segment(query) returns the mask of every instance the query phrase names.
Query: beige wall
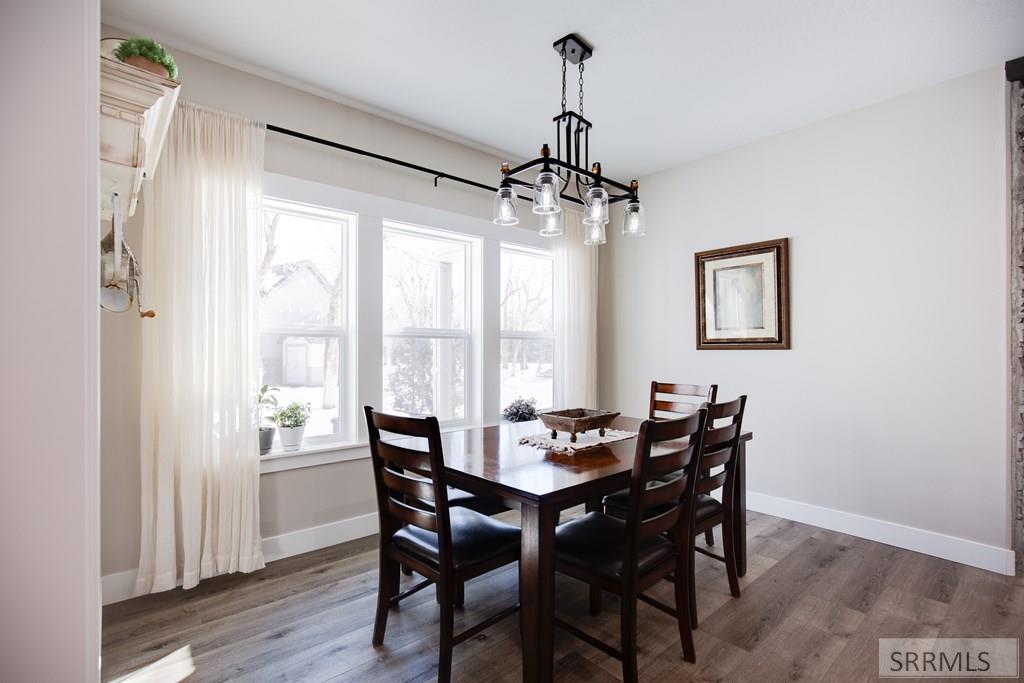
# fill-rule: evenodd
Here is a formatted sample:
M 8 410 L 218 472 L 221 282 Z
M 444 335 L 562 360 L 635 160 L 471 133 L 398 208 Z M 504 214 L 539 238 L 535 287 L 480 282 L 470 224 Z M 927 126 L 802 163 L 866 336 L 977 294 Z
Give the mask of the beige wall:
M 601 252 L 600 378 L 602 404 L 626 412 L 645 411 L 649 380 L 720 384 L 720 398 L 749 394 L 747 427 L 755 433 L 749 457 L 749 489 L 799 505 L 788 508 L 820 513 L 820 524 L 839 518 L 828 510 L 852 514 L 841 519 L 878 529 L 870 519 L 936 533 L 913 536 L 949 545 L 962 538 L 991 548 L 960 544 L 974 552 L 1005 558 L 1009 542 L 1007 388 L 1008 239 L 1004 78 L 996 67 L 641 179 L 650 234 L 639 240 L 613 236 Z M 793 349 L 788 351 L 695 351 L 693 256 L 696 251 L 777 238 L 790 237 Z
M 96 1 L 37 0 L 32 2 L 4 2 L 0 15 L 0 79 L 4 83 L 0 136 L 0 199 L 5 210 L 2 225 L 4 264 L 0 271 L 0 372 L 4 389 L 0 404 L 0 535 L 4 547 L 0 564 L 0 681 L 99 681 L 100 624 L 99 491 L 99 309 L 98 305 L 99 7 Z
M 486 182 L 495 182 L 501 159 L 497 157 L 193 55 L 168 45 L 179 65 L 184 99 Z M 146 323 L 130 315 L 102 314 L 103 410 L 102 433 L 102 570 L 104 575 L 134 569 L 138 564 L 140 479 L 138 456 L 138 395 L 140 329 Z M 492 198 L 488 193 L 441 181 L 436 189 L 431 177 L 268 132 L 265 170 L 474 216 L 489 216 Z M 265 538 L 373 512 L 372 476 L 366 459 L 262 475 L 261 482 L 261 530 Z M 126 229 L 138 254 L 142 206 Z M 125 36 L 129 33 L 105 26 L 103 36 Z

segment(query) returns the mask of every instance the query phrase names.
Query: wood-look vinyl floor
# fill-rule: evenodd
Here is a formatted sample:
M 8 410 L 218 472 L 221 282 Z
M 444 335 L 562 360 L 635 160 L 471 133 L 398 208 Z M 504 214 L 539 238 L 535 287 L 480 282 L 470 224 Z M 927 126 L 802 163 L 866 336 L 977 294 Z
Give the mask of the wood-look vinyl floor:
M 879 637 L 1024 636 L 1024 577 L 1006 577 L 892 547 L 752 512 L 748 528 L 749 562 L 740 600 L 730 597 L 723 564 L 697 554 L 699 628 L 695 633 L 697 664 L 682 662 L 676 626 L 668 616 L 640 602 L 639 656 L 641 681 L 876 681 Z M 107 606 L 103 618 L 103 676 L 105 681 L 135 670 L 189 644 L 197 667 L 192 681 L 430 681 L 436 677 L 438 607 L 429 588 L 409 598 L 390 614 L 384 647 L 375 650 L 370 644 L 376 595 L 376 539 L 370 538 L 274 562 L 258 573 L 209 579 L 190 591 L 175 590 Z M 517 621 L 511 617 L 455 648 L 453 676 L 458 681 L 519 682 L 522 676 Z M 620 680 L 619 663 L 556 628 L 555 657 L 556 681 L 596 683 Z M 586 586 L 559 575 L 557 586 L 557 613 L 607 642 L 618 643 L 618 600 L 606 595 L 604 612 L 598 618 L 588 615 Z M 465 608 L 457 613 L 456 633 L 516 600 L 517 572 L 513 566 L 468 583 Z M 649 592 L 670 603 L 672 586 L 666 582 Z M 403 577 L 403 586 L 418 579 Z

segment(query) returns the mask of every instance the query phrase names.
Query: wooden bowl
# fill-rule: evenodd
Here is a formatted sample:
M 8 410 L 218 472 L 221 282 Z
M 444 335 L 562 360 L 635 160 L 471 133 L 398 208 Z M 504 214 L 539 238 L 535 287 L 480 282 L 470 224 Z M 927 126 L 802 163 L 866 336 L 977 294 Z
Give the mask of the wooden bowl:
M 544 426 L 550 430 L 552 438 L 556 440 L 559 431 L 570 433 L 570 442 L 576 443 L 578 434 L 597 429 L 600 436 L 604 436 L 606 430 L 621 413 L 580 408 L 543 412 L 538 415 Z

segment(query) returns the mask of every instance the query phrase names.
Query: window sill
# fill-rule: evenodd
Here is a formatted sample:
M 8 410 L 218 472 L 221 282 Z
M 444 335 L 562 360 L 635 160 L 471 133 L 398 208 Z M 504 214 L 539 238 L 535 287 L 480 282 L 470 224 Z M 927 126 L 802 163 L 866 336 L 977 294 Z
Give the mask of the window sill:
M 274 449 L 266 455 L 260 456 L 260 473 L 264 474 L 361 459 L 369 457 L 368 442 L 348 442 L 346 443 L 325 443 L 305 445 L 296 450 L 287 451 L 279 448 Z
M 301 446 L 298 450 L 288 451 L 276 447 L 267 454 L 260 456 L 260 475 L 265 474 L 370 458 L 369 444 L 365 440 L 357 442 L 325 443 L 315 443 Z M 441 432 L 445 433 L 498 425 L 503 423 L 502 418 L 496 420 L 471 424 L 466 423 L 458 424 L 442 425 Z

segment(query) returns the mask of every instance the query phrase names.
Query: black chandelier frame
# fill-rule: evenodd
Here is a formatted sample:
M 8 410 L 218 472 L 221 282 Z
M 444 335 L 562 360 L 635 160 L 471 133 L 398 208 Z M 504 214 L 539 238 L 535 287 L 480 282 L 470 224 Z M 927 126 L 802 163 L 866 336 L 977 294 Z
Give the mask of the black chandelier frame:
M 589 164 L 589 147 L 591 124 L 583 115 L 583 84 L 584 62 L 593 56 L 594 48 L 574 32 L 563 37 L 553 43 L 553 47 L 562 59 L 562 112 L 554 118 L 556 147 L 554 157 L 547 143 L 541 147 L 541 156 L 513 168 L 506 163 L 501 165 L 502 187 L 514 186 L 533 189 L 534 182 L 517 176 L 538 169 L 542 172 L 554 171 L 563 183 L 559 196 L 563 200 L 580 205 L 587 205 L 583 198 L 590 187 L 599 186 L 613 188 L 621 193 L 608 192 L 608 204 L 638 199 L 638 181 L 634 179 L 628 185 L 603 176 L 600 162 Z M 566 91 L 567 61 L 579 66 L 579 112 L 566 109 Z

